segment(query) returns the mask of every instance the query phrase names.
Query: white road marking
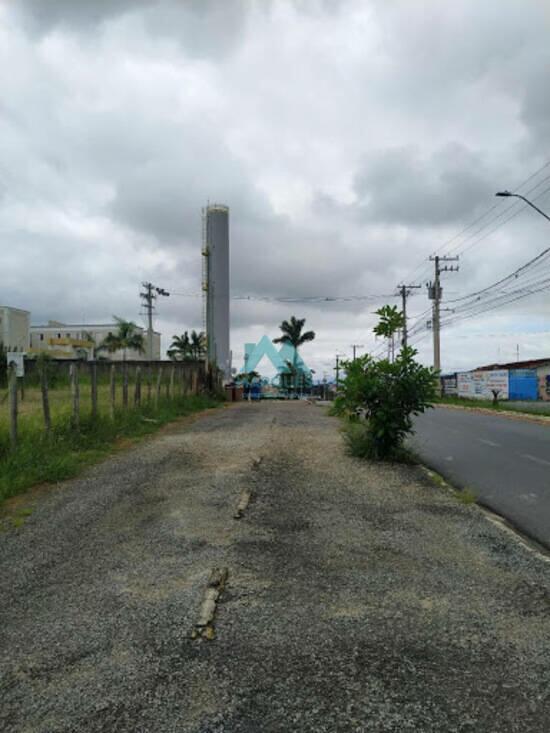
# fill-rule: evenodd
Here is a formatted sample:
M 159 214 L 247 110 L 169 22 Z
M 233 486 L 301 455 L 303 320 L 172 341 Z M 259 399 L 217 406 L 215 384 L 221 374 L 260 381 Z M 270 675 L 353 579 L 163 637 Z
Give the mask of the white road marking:
M 477 440 L 482 443 L 483 443 L 492 447 L 501 448 L 500 444 L 497 443 L 487 439 L 479 438 Z
M 522 457 L 532 461 L 541 465 L 550 466 L 550 461 L 545 460 L 531 455 L 529 454 L 520 454 L 520 457 Z

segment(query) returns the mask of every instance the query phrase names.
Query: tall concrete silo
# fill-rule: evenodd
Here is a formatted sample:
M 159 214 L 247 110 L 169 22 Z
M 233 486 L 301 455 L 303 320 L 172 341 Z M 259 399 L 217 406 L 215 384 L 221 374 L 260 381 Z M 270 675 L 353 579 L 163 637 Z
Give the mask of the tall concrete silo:
M 229 209 L 226 205 L 211 204 L 203 209 L 203 264 L 204 322 L 207 339 L 208 361 L 222 370 L 226 379 L 231 378 L 231 356 L 229 339 L 230 333 L 230 277 L 229 254 Z

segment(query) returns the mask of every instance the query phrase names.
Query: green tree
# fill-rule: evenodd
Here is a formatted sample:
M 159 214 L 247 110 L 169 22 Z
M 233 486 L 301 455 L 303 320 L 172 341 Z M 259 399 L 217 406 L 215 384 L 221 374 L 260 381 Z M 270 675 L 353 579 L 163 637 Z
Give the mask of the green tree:
M 117 326 L 117 331 L 106 336 L 97 350 L 104 350 L 111 354 L 122 349 L 123 355 L 123 359 L 125 362 L 128 349 L 135 350 L 141 353 L 145 352 L 145 339 L 143 334 L 138 331 L 138 326 L 133 322 L 114 316 Z
M 413 431 L 413 417 L 429 408 L 436 395 L 436 380 L 434 370 L 415 362 L 416 351 L 410 347 L 403 347 L 393 362 L 388 359 L 376 361 L 368 353 L 353 361 L 344 362 L 346 375 L 341 384 L 340 395 L 337 399 L 337 408 L 353 416 L 359 408 L 365 412 L 366 425 L 351 425 L 347 435 L 348 443 L 356 454 L 375 459 L 387 459 L 396 455 L 403 444 L 405 437 Z
M 282 332 L 281 336 L 273 340 L 273 343 L 279 343 L 288 344 L 293 347 L 292 370 L 294 389 L 296 389 L 296 385 L 297 373 L 296 364 L 298 348 L 305 343 L 314 340 L 315 336 L 315 331 L 309 331 L 303 332 L 306 319 L 296 319 L 293 315 L 289 321 L 285 320 L 281 323 L 279 328 Z
M 188 332 L 186 331 L 180 335 L 172 335 L 172 342 L 167 352 L 169 358 L 175 361 L 183 361 L 190 358 L 190 341 Z
M 203 360 L 206 356 L 206 336 L 204 332 L 199 332 L 192 330 L 190 340 L 192 357 L 196 360 Z
M 380 317 L 380 321 L 373 329 L 375 335 L 384 337 L 388 340 L 392 362 L 395 356 L 395 336 L 398 331 L 404 328 L 405 324 L 405 319 L 403 313 L 395 306 L 384 305 L 375 312 Z
M 206 354 L 206 338 L 204 333 L 193 330 L 190 336 L 187 330 L 179 336 L 175 335 L 172 338 L 172 343 L 167 353 L 170 358 L 176 361 L 199 360 L 204 359 Z

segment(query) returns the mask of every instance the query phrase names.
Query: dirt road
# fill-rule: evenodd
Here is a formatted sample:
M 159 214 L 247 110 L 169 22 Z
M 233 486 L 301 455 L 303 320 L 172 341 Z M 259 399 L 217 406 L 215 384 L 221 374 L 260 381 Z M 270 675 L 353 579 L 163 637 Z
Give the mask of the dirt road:
M 465 507 L 429 483 L 415 467 L 371 466 L 344 455 L 338 421 L 306 403 L 252 404 L 217 410 L 171 430 L 89 471 L 85 477 L 44 492 L 24 526 L 0 532 L 0 730 L 5 731 L 175 733 L 309 731 L 547 731 L 550 714 L 550 565 L 487 521 L 476 507 Z M 214 641 L 190 639 L 212 569 L 228 568 L 228 580 L 218 600 Z M 254 492 L 241 520 L 232 518 L 242 489 Z

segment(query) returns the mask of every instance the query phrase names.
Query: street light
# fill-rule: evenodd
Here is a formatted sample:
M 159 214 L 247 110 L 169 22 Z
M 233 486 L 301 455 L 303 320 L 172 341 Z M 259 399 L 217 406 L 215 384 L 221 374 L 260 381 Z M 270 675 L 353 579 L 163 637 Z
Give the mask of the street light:
M 495 195 L 498 197 L 514 197 L 518 198 L 522 200 L 534 209 L 545 218 L 550 222 L 550 217 L 530 201 L 522 195 L 510 192 L 506 190 L 505 191 L 497 192 Z

